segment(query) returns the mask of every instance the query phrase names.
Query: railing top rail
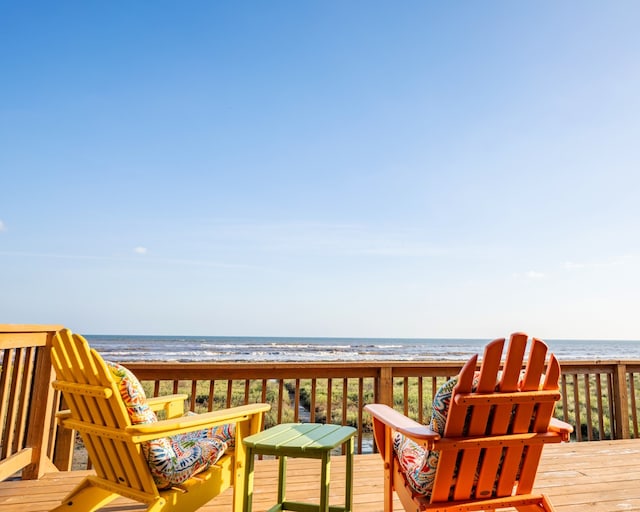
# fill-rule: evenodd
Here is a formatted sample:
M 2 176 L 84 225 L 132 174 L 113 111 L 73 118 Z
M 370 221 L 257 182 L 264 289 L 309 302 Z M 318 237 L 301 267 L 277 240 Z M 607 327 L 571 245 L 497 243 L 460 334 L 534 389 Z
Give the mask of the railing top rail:
M 127 361 L 123 359 L 117 362 L 130 367 L 164 370 L 168 368 L 179 367 L 193 369 L 235 369 L 239 368 L 246 369 L 274 369 L 285 368 L 289 369 L 304 368 L 338 368 L 342 370 L 352 368 L 423 368 L 427 367 L 450 368 L 458 368 L 465 364 L 466 360 L 453 361 L 350 361 L 286 362 L 192 362 L 164 361 Z M 568 360 L 570 361 L 560 361 L 561 366 L 595 367 L 623 365 L 640 365 L 640 360 Z
M 143 380 L 208 380 L 213 376 L 217 379 L 286 379 L 330 378 L 378 378 L 386 369 L 390 376 L 399 378 L 420 376 L 425 377 L 436 377 L 455 375 L 463 365 L 463 361 L 424 361 L 420 362 L 392 361 L 376 362 L 372 361 L 362 362 L 270 362 L 266 363 L 248 362 L 201 363 L 187 362 L 130 362 L 118 361 L 125 365 Z M 623 363 L 616 361 L 571 361 L 562 363 L 563 373 L 592 374 L 613 374 L 622 363 L 630 370 L 640 369 L 640 361 L 627 361 Z
M 389 361 L 345 362 L 331 362 L 327 361 L 317 362 L 209 362 L 202 363 L 192 362 L 145 362 L 141 361 L 129 362 L 123 359 L 117 362 L 132 368 L 137 367 L 163 370 L 165 369 L 178 366 L 191 369 L 235 369 L 239 368 L 246 369 L 281 369 L 318 368 L 325 369 L 338 368 L 342 371 L 352 368 L 364 369 L 369 368 L 375 369 L 382 368 L 418 368 L 431 367 L 460 368 L 465 361 L 441 361 L 419 362 Z
M 55 332 L 63 328 L 63 326 L 54 324 L 50 325 L 22 324 L 0 324 L 0 335 L 7 333 L 34 333 L 51 332 Z
M 41 347 L 46 345 L 48 339 L 55 333 L 64 327 L 57 325 L 36 325 L 14 324 L 0 324 L 0 350 L 7 349 L 12 349 L 24 347 Z
M 596 359 L 592 360 L 559 360 L 560 364 L 564 366 L 568 365 L 581 366 L 591 366 L 614 365 L 635 365 L 640 364 L 640 360 L 603 360 Z

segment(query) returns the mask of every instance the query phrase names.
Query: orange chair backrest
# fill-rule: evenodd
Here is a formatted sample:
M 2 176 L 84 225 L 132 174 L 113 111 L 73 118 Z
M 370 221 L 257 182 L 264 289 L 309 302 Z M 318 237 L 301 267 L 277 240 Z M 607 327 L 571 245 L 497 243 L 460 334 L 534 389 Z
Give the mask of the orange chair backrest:
M 505 340 L 500 338 L 486 346 L 480 368 L 477 372 L 477 355 L 470 359 L 460 373 L 458 382 L 453 391 L 443 438 L 440 443 L 441 453 L 431 498 L 432 502 L 493 497 L 511 496 L 516 486 L 516 495 L 531 491 L 544 441 L 542 436 L 546 433 L 557 401 L 560 397 L 558 383 L 560 372 L 559 364 L 553 354 L 546 363 L 547 346 L 541 341 L 534 338 L 526 362 L 524 357 L 527 341 L 526 334 L 517 333 L 511 336 L 507 354 L 503 366 L 501 361 Z

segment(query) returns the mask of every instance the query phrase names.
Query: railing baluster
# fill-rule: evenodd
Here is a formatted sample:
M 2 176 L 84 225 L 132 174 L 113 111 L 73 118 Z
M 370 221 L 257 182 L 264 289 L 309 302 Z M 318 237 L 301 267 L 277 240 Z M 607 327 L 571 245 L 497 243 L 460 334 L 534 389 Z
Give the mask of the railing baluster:
M 227 387 L 226 404 L 226 408 L 228 408 L 232 407 L 232 400 L 233 384 L 233 380 L 228 378 L 227 383 Z
M 635 439 L 638 437 L 638 430 L 637 409 L 635 406 L 636 402 L 635 395 L 635 383 L 634 374 L 631 370 L 628 374 L 629 390 L 629 401 L 631 412 L 632 426 Z
M 361 376 L 358 380 L 358 404 L 357 415 L 358 421 L 357 427 L 358 431 L 357 438 L 357 449 L 358 453 L 362 453 L 363 423 L 364 384 L 364 380 Z
M 347 422 L 347 417 L 348 395 L 348 379 L 344 377 L 343 381 L 342 400 L 342 419 L 341 424 L 346 426 Z
M 615 414 L 615 410 L 614 406 L 615 402 L 613 392 L 614 387 L 613 382 L 614 378 L 613 375 L 607 375 L 608 406 L 609 410 L 610 425 L 611 431 L 611 439 L 616 439 L 617 437 L 616 433 Z
M 424 408 L 423 399 L 423 377 L 419 375 L 418 380 L 418 402 L 417 406 L 418 410 L 418 417 L 417 421 L 424 424 L 424 411 L 423 406 Z
M 598 421 L 599 433 L 598 440 L 602 440 L 605 438 L 604 421 L 604 412 L 602 396 L 601 373 L 595 373 L 596 385 L 597 406 L 598 412 Z
M 409 379 L 408 377 L 404 377 L 403 382 L 403 407 L 404 415 L 407 416 L 409 415 Z
M 316 378 L 312 378 L 311 381 L 311 391 L 310 414 L 310 422 L 314 424 L 316 417 L 316 382 Z
M 209 382 L 209 397 L 207 400 L 207 411 L 213 411 L 213 409 L 215 402 L 216 386 L 216 382 L 213 378 Z
M 437 377 L 435 376 L 433 377 L 432 378 L 432 384 L 431 389 L 432 387 L 431 394 L 431 398 L 430 402 L 433 402 L 433 398 L 434 399 L 438 389 L 438 384 Z
M 196 410 L 197 388 L 197 381 L 192 379 L 191 384 L 190 409 L 189 410 L 193 412 Z
M 262 379 L 262 387 L 261 400 L 264 404 L 267 400 L 267 382 L 269 382 L 265 379 Z
M 591 405 L 591 401 L 590 384 L 589 380 L 590 378 L 589 374 L 583 374 L 584 382 L 584 389 L 586 412 L 586 416 L 587 436 L 589 441 L 593 440 L 592 418 Z
M 10 379 L 11 383 L 9 395 L 9 404 L 7 414 L 5 430 L 3 434 L 3 441 L 4 443 L 2 457 L 4 458 L 16 452 L 16 445 L 14 441 L 17 429 L 14 428 L 18 412 L 18 406 L 17 402 L 20 397 L 18 386 L 23 369 L 23 347 L 18 347 L 13 354 L 14 359 Z
M 567 390 L 567 376 L 563 373 L 561 377 L 561 392 L 562 400 L 563 416 L 563 420 L 568 423 L 569 421 L 568 400 L 567 395 L 568 397 Z
M 35 347 L 26 347 L 23 366 L 21 388 L 19 400 L 19 407 L 17 420 L 18 432 L 15 440 L 14 451 L 19 451 L 24 444 L 28 427 L 27 422 L 32 393 L 32 383 L 35 372 Z
M 0 445 L 0 459 L 4 459 L 8 457 L 6 437 L 9 431 L 12 427 L 9 421 L 8 413 L 10 401 L 11 370 L 13 363 L 13 359 L 14 349 L 4 349 L 2 359 L 2 372 L 0 372 L 0 433 L 2 436 L 2 442 Z
M 277 420 L 278 424 L 282 423 L 284 399 L 284 383 L 283 379 L 278 379 L 278 390 L 277 413 Z
M 576 438 L 578 441 L 582 441 L 582 430 L 580 416 L 580 400 L 579 396 L 578 375 L 577 373 L 572 374 L 573 392 L 574 407 L 575 423 L 576 427 L 575 428 Z
M 295 385 L 294 406 L 294 422 L 299 422 L 300 397 L 300 379 L 296 377 L 295 381 Z
M 327 397 L 326 412 L 326 416 L 325 423 L 332 423 L 332 378 L 327 378 Z

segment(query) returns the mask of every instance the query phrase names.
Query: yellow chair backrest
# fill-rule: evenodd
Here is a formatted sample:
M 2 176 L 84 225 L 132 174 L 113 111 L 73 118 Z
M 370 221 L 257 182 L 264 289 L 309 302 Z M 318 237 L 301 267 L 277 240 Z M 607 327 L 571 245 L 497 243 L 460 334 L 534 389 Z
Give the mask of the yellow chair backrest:
M 232 485 L 234 489 L 233 512 L 241 512 L 244 501 L 244 447 L 241 438 L 258 432 L 262 427 L 262 415 L 271 408 L 266 404 L 252 404 L 185 417 L 173 417 L 175 410 L 182 414 L 186 394 L 149 399 L 152 409 L 166 411 L 168 418 L 149 424 L 132 425 L 125 402 L 109 368 L 98 352 L 92 349 L 83 337 L 64 329 L 55 334 L 52 344 L 52 363 L 57 375 L 52 387 L 62 392 L 69 410 L 60 415 L 63 426 L 80 432 L 96 474 L 88 477 L 51 512 L 94 512 L 120 495 L 147 504 L 147 512 L 188 512 L 196 510 Z M 236 449 L 224 454 L 218 462 L 179 485 L 167 490 L 159 490 L 154 481 L 141 446 L 147 441 L 195 431 L 225 424 L 234 424 Z
M 89 457 L 98 475 L 106 481 L 145 493 L 158 494 L 139 443 L 134 442 L 131 435 L 126 433 L 126 429 L 132 424 L 116 383 L 102 358 L 95 350 L 91 349 L 85 339 L 64 329 L 53 339 L 52 354 L 52 363 L 56 371 L 56 380 L 52 386 L 62 392 L 72 417 L 64 422 L 66 426 L 80 432 Z

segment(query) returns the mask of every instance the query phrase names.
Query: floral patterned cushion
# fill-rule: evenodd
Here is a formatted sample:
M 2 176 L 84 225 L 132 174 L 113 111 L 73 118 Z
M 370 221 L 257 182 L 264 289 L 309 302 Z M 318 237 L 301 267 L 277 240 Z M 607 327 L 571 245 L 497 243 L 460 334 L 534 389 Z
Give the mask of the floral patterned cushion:
M 141 384 L 131 371 L 119 364 L 105 361 L 117 385 L 128 412 L 132 424 L 140 424 L 153 423 L 158 421 L 156 415 L 148 405 L 146 395 Z
M 234 447 L 234 425 L 230 424 L 177 435 L 144 443 L 142 447 L 150 467 L 151 472 L 158 488 L 162 489 L 180 484 L 194 475 L 206 470 L 220 459 L 227 449 Z
M 234 425 L 223 425 L 198 431 L 148 441 L 142 444 L 142 449 L 149 464 L 150 471 L 159 489 L 164 489 L 183 482 L 192 476 L 205 470 L 217 462 L 227 449 L 234 446 Z M 157 417 L 147 403 L 145 392 L 137 378 L 126 368 L 116 363 L 105 361 L 117 385 L 132 423 L 137 424 L 158 422 Z
M 428 497 L 433 487 L 440 451 L 436 450 L 431 451 L 427 450 L 401 434 L 394 433 L 394 450 L 396 454 L 401 468 L 409 485 L 416 494 Z M 432 414 L 429 425 L 432 430 L 443 436 L 444 432 L 453 390 L 459 380 L 457 375 L 441 386 L 434 397 L 432 408 Z M 476 391 L 479 380 L 479 372 L 475 372 L 471 390 Z M 457 475 L 457 468 L 454 472 L 454 479 Z
M 430 451 L 420 446 L 410 439 L 397 432 L 394 435 L 394 450 L 397 456 L 400 467 L 411 489 L 419 495 L 428 496 L 433 486 L 440 452 L 436 450 Z M 441 386 L 435 395 L 432 406 L 432 414 L 430 422 L 430 428 L 441 435 L 444 434 L 446 420 L 453 389 L 458 381 L 457 375 Z

